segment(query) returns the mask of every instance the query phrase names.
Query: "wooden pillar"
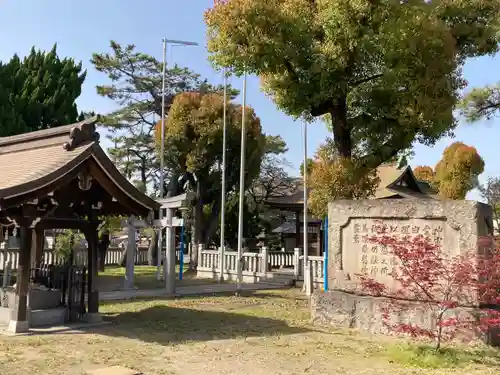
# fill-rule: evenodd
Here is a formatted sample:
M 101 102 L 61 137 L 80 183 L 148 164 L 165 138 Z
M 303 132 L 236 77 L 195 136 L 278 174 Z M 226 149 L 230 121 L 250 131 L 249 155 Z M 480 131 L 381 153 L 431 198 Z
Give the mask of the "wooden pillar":
M 10 332 L 17 333 L 26 332 L 29 330 L 28 315 L 28 308 L 27 304 L 28 300 L 28 295 L 30 272 L 30 264 L 33 230 L 25 221 L 20 228 L 20 250 L 16 281 L 15 300 L 15 304 L 11 314 L 9 325 L 7 330 Z
M 95 322 L 100 321 L 101 318 L 99 314 L 99 293 L 97 287 L 98 265 L 98 251 L 97 247 L 98 241 L 98 236 L 97 225 L 92 225 L 85 233 L 88 246 L 88 262 L 87 293 L 88 309 L 87 320 L 90 322 Z
M 303 244 L 302 243 L 300 233 L 301 226 L 300 219 L 300 212 L 297 211 L 295 214 L 295 225 L 296 241 L 295 247 L 297 248 L 301 248 Z

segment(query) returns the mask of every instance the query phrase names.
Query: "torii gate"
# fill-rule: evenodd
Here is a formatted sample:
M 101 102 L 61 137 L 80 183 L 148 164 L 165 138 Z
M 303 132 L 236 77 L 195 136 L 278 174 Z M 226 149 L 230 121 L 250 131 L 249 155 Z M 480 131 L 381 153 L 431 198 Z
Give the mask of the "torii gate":
M 196 194 L 192 192 L 188 192 L 183 194 L 167 198 L 159 199 L 156 201 L 162 204 L 160 210 L 166 210 L 165 218 L 158 220 L 154 220 L 150 217 L 146 220 L 139 220 L 132 216 L 127 219 L 123 224 L 128 227 L 128 238 L 126 264 L 126 269 L 124 285 L 125 290 L 134 288 L 134 272 L 136 244 L 136 229 L 141 228 L 152 227 L 160 230 L 160 234 L 158 237 L 158 254 L 157 258 L 158 264 L 158 276 L 160 276 L 162 253 L 162 246 L 163 230 L 166 229 L 166 251 L 164 265 L 164 279 L 166 292 L 169 294 L 175 294 L 175 282 L 176 278 L 175 265 L 175 257 L 176 253 L 175 244 L 175 227 L 179 227 L 183 224 L 181 219 L 173 217 L 175 209 L 180 209 L 187 208 L 188 204 L 195 199 Z

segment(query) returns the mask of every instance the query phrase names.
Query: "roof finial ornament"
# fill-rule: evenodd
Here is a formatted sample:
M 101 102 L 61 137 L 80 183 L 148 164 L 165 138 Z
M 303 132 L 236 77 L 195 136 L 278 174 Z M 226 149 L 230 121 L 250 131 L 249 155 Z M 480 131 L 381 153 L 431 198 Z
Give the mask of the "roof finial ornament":
M 86 144 L 92 142 L 99 142 L 100 135 L 96 130 L 96 125 L 101 119 L 99 115 L 83 121 L 77 124 L 71 129 L 69 137 L 70 141 L 63 144 L 64 150 L 70 151 L 83 144 Z

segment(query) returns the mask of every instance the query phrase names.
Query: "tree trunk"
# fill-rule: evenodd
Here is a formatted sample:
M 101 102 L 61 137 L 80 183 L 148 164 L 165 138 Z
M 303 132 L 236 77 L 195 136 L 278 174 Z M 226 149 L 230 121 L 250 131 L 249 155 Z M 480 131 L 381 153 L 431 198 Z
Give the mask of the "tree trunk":
M 190 271 L 196 271 L 197 266 L 198 262 L 198 244 L 200 244 L 202 240 L 201 236 L 201 232 L 203 217 L 203 203 L 201 199 L 201 181 L 198 180 L 196 187 L 196 200 L 194 210 L 193 220 L 194 224 L 192 230 L 192 243 L 193 253 L 190 261 L 189 268 Z
M 204 246 L 207 247 L 209 246 L 210 242 L 216 231 L 218 226 L 219 221 L 220 201 L 221 200 L 217 200 L 214 204 L 212 210 L 208 223 L 205 224 L 208 224 L 203 227 L 208 229 L 204 232 L 203 241 Z
M 153 266 L 157 265 L 158 255 L 158 232 L 156 229 L 153 233 L 151 241 L 148 248 L 148 264 L 149 266 Z
M 196 238 L 196 213 L 194 213 L 193 218 L 193 223 L 191 226 L 191 248 L 192 253 L 190 257 L 189 270 L 190 271 L 195 271 L 196 269 L 196 265 L 198 261 L 197 251 Z
M 332 119 L 333 138 L 335 143 L 336 148 L 339 153 L 339 156 L 343 158 L 351 159 L 352 155 L 351 129 L 347 121 L 347 105 L 346 98 L 344 97 L 337 101 L 334 107 L 330 111 Z
M 148 182 L 147 180 L 147 176 L 146 172 L 147 170 L 146 165 L 146 161 L 143 157 L 141 160 L 141 166 L 140 171 L 141 177 L 141 181 L 144 187 L 146 187 Z

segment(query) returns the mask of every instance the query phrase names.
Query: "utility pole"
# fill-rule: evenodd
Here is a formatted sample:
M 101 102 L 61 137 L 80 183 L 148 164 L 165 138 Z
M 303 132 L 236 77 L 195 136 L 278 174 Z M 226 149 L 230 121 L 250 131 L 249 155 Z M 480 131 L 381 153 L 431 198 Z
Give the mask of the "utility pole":
M 199 44 L 195 42 L 168 39 L 163 37 L 163 54 L 162 77 L 162 98 L 161 102 L 162 106 L 161 111 L 161 138 L 160 153 L 161 151 L 160 160 L 160 199 L 164 198 L 164 181 L 165 177 L 164 162 L 165 144 L 164 140 L 165 130 L 165 102 L 166 80 L 167 52 L 167 44 L 185 46 L 196 46 Z M 163 241 L 163 228 L 160 228 L 158 238 L 157 276 L 157 280 L 161 280 L 162 247 Z M 163 209 L 160 209 L 159 216 L 160 222 L 163 217 Z M 167 224 L 171 226 L 172 217 L 167 217 Z M 167 216 L 173 216 L 168 214 L 168 211 L 172 211 L 167 209 Z
M 246 100 L 247 78 L 246 71 L 244 75 L 243 87 L 242 110 L 241 139 L 240 169 L 239 204 L 238 229 L 238 241 L 237 280 L 236 294 L 241 296 L 242 285 L 243 239 L 243 225 L 244 195 L 245 191 L 244 187 L 245 181 L 245 161 L 246 151 L 245 153 L 246 133 L 245 119 L 246 111 Z
M 224 80 L 223 103 L 223 140 L 222 163 L 222 177 L 221 188 L 222 192 L 221 201 L 221 220 L 220 237 L 221 235 L 220 244 L 220 279 L 221 284 L 224 280 L 225 262 L 225 217 L 226 195 L 226 169 L 227 127 L 227 121 L 226 117 L 227 107 L 227 78 L 226 69 L 224 69 Z
M 307 149 L 307 123 L 308 122 L 304 121 L 304 132 L 303 136 L 304 140 L 304 158 L 303 189 L 304 193 L 303 198 L 303 236 L 304 258 L 304 288 L 307 296 L 310 296 L 312 293 L 312 284 L 310 276 L 310 271 L 308 255 L 308 206 L 307 202 L 308 198 L 308 172 L 307 168 L 308 164 L 307 156 L 308 158 Z

